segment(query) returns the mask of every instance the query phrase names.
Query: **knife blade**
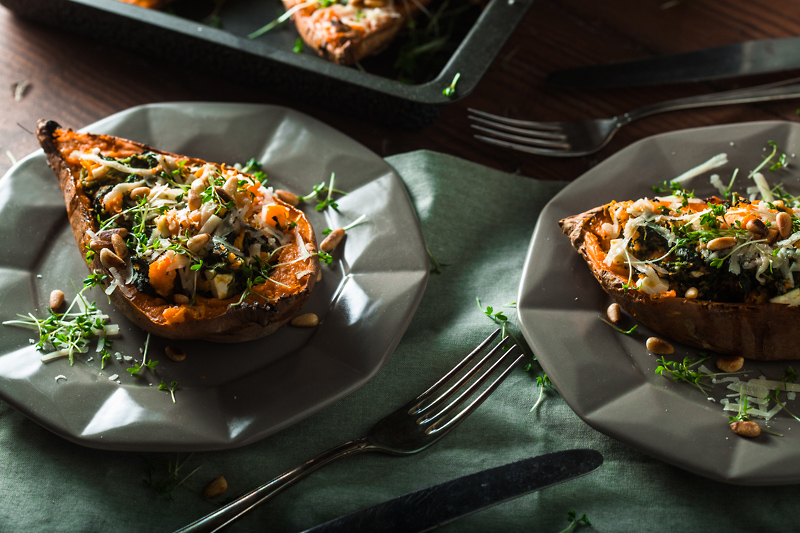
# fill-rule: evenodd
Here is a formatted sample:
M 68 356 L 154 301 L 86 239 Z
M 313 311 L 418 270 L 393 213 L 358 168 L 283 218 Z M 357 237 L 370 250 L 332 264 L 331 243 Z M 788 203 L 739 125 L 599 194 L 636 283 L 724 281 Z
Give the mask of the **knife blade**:
M 406 533 L 430 530 L 467 515 L 526 494 L 590 473 L 602 464 L 603 458 L 599 452 L 589 449 L 576 449 L 556 452 L 522 460 L 472 474 L 416 491 L 352 513 L 308 529 L 306 533 L 358 532 L 398 532 Z
M 598 65 L 572 68 L 551 72 L 546 79 L 546 83 L 557 87 L 604 88 L 706 81 L 800 69 L 800 36 L 749 41 L 681 53 Z

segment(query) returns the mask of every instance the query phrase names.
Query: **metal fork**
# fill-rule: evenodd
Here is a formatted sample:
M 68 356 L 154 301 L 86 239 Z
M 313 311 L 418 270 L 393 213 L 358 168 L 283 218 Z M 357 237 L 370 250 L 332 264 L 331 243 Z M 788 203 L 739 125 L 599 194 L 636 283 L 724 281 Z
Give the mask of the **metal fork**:
M 498 116 L 474 109 L 469 109 L 469 118 L 478 124 L 472 124 L 473 128 L 492 137 L 476 134 L 475 138 L 488 143 L 538 155 L 561 157 L 574 157 L 592 154 L 602 149 L 620 128 L 638 119 L 663 112 L 693 108 L 789 99 L 800 97 L 800 77 L 778 83 L 684 98 L 649 105 L 611 118 L 566 122 L 541 122 L 517 120 Z
M 361 452 L 374 451 L 397 455 L 409 455 L 422 451 L 447 434 L 475 410 L 502 382 L 525 355 L 514 355 L 516 345 L 505 346 L 506 337 L 470 368 L 471 363 L 489 346 L 499 333 L 499 329 L 494 332 L 463 360 L 432 386 L 407 404 L 378 422 L 367 435 L 332 448 L 264 484 L 238 499 L 177 531 L 182 532 L 205 532 L 218 531 L 312 472 L 338 459 Z M 482 386 L 499 372 L 499 376 L 487 387 Z M 470 404 L 462 405 L 475 396 Z

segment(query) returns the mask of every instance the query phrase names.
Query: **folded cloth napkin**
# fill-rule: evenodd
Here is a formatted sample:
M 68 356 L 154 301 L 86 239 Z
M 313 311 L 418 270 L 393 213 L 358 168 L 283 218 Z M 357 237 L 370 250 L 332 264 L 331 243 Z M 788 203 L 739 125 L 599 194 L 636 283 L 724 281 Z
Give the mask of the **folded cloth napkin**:
M 252 488 L 328 448 L 365 434 L 377 420 L 397 408 L 442 374 L 496 327 L 484 313 L 486 305 L 504 313 L 515 331 L 514 302 L 529 241 L 542 208 L 565 185 L 502 173 L 442 154 L 422 151 L 387 158 L 405 183 L 419 215 L 427 247 L 438 264 L 438 274 L 432 274 L 419 309 L 390 361 L 371 382 L 345 399 L 279 433 L 237 450 L 188 454 L 107 452 L 85 448 L 58 437 L 0 402 L 0 531 L 171 531 L 208 513 L 217 506 L 197 494 L 210 480 L 222 474 L 228 481 L 228 492 L 213 501 L 222 501 Z M 297 531 L 381 501 L 452 478 L 535 455 L 568 448 L 591 447 L 604 453 L 605 465 L 591 475 L 526 496 L 460 520 L 443 529 L 454 531 L 560 531 L 569 525 L 568 512 L 586 513 L 593 527 L 579 526 L 584 531 L 674 531 L 745 530 L 764 525 L 790 529 L 794 526 L 793 502 L 800 493 L 797 487 L 741 489 L 713 482 L 657 461 L 591 429 L 575 415 L 555 391 L 546 390 L 543 402 L 531 413 L 541 391 L 534 378 L 541 373 L 534 363 L 529 371 L 516 370 L 494 395 L 454 432 L 425 452 L 404 458 L 369 453 L 347 458 L 320 470 L 235 524 L 229 531 Z

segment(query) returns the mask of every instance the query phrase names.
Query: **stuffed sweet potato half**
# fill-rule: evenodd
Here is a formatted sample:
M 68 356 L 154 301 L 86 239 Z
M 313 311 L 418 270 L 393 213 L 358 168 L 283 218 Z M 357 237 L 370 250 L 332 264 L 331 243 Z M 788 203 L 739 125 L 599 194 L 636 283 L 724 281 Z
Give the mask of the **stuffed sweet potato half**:
M 311 293 L 319 272 L 315 233 L 303 213 L 278 199 L 259 179 L 228 166 L 156 150 L 145 145 L 112 136 L 77 133 L 44 119 L 38 123 L 37 135 L 64 194 L 68 216 L 78 246 L 91 271 L 105 274 L 106 291 L 115 305 L 141 329 L 166 338 L 238 342 L 264 337 L 284 325 L 299 311 Z
M 701 200 L 683 195 L 611 203 L 559 221 L 560 227 L 583 258 L 602 287 L 619 305 L 643 324 L 669 339 L 702 349 L 759 360 L 787 360 L 800 358 L 800 249 L 800 220 L 797 212 L 778 201 L 751 201 L 735 196 L 729 201 L 713 198 Z
M 405 25 L 409 17 L 413 17 L 432 0 L 417 0 L 410 2 L 399 0 L 352 0 L 348 2 L 335 2 L 327 4 L 302 0 L 283 0 L 284 8 L 291 13 L 298 32 L 305 43 L 325 59 L 341 65 L 352 65 L 363 59 L 384 49 Z

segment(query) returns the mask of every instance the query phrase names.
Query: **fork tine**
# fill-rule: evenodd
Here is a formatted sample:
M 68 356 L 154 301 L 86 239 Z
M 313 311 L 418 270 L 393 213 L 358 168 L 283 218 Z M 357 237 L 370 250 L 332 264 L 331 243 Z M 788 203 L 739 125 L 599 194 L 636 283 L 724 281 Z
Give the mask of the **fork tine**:
M 417 423 L 421 425 L 434 422 L 425 430 L 427 434 L 446 432 L 455 427 L 483 403 L 506 378 L 510 373 L 524 357 L 524 353 L 518 354 L 499 376 L 465 408 L 450 418 L 450 415 L 467 400 L 509 360 L 512 353 L 518 346 L 512 345 L 485 373 L 468 387 L 453 401 L 435 415 Z
M 482 371 L 491 359 L 492 359 L 502 350 L 507 338 L 504 338 L 495 346 L 478 362 L 473 367 L 468 370 L 443 392 L 436 391 L 437 395 L 434 400 L 430 402 L 424 401 L 418 405 L 425 405 L 414 410 L 408 414 L 415 415 L 423 415 L 432 411 L 437 410 L 437 412 L 419 420 L 420 424 L 426 423 L 440 415 L 446 409 L 439 409 L 439 407 L 462 389 L 465 385 Z M 472 356 L 477 354 L 473 350 Z M 485 382 L 486 375 L 482 378 Z M 490 371 L 485 374 L 491 374 Z
M 535 138 L 548 139 L 556 141 L 566 141 L 567 138 L 562 129 L 551 129 L 543 130 L 517 127 L 476 117 L 471 117 L 474 122 L 488 126 L 493 127 L 495 131 L 502 131 L 514 134 L 519 134 L 526 137 L 531 137 Z M 472 124 L 473 128 L 485 131 L 492 132 L 493 130 Z
M 492 333 L 477 347 L 451 370 L 430 387 L 413 400 L 407 414 L 413 415 L 420 414 L 425 410 L 420 406 L 441 390 L 466 366 L 492 342 L 500 333 L 502 329 L 497 329 Z
M 539 138 L 530 137 L 510 134 L 494 130 L 473 124 L 472 128 L 489 134 L 501 139 L 518 142 L 526 145 L 545 148 L 567 150 L 571 148 L 565 137 L 559 137 L 560 141 L 556 140 L 547 140 Z M 476 138 L 483 138 L 483 136 L 476 135 Z
M 474 135 L 475 138 L 484 142 L 495 145 L 537 155 L 560 157 L 565 157 L 581 155 L 586 155 L 583 153 L 568 151 L 568 148 L 561 147 L 558 149 L 549 149 L 540 147 L 526 146 L 519 144 L 481 135 Z
M 468 108 L 468 113 L 475 115 L 475 117 L 468 117 L 477 120 L 476 116 L 497 123 L 524 128 L 532 128 L 541 130 L 560 131 L 562 130 L 562 126 L 556 123 L 529 121 L 509 118 L 496 115 L 483 111 L 471 108 Z

